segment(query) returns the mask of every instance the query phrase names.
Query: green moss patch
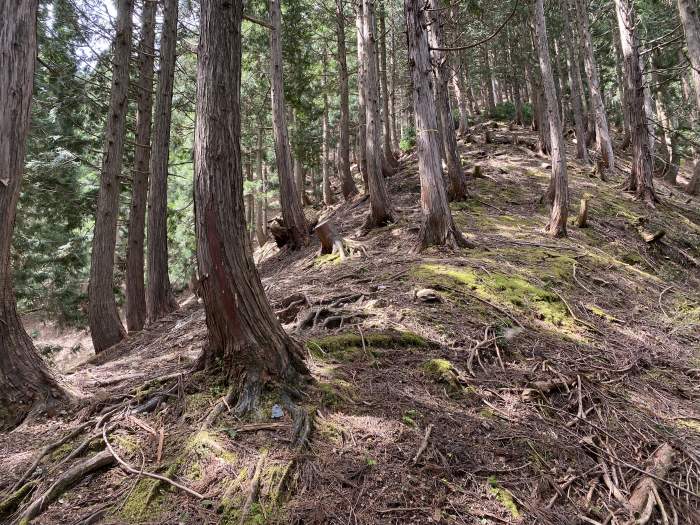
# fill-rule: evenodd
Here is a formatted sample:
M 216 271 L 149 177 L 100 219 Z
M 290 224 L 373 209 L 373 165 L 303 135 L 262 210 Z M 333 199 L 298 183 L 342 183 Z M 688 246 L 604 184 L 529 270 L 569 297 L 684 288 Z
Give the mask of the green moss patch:
M 514 518 L 519 518 L 521 514 L 516 504 L 510 491 L 501 487 L 496 477 L 491 475 L 487 480 L 489 491 L 503 507 L 509 511 Z
M 364 337 L 359 334 L 353 333 L 345 333 L 307 341 L 307 347 L 311 354 L 320 358 L 325 358 L 329 356 L 337 360 L 346 361 L 351 361 L 360 357 L 364 354 L 375 358 L 378 354 L 375 349 L 422 348 L 429 346 L 429 342 L 420 336 L 411 332 L 392 331 L 388 332 L 363 333 Z
M 344 404 L 353 404 L 354 390 L 353 386 L 349 382 L 338 379 L 328 382 L 319 382 L 318 387 L 321 394 L 321 403 L 324 407 L 331 408 L 336 408 Z
M 473 293 L 482 298 L 497 304 L 514 307 L 524 312 L 534 312 L 535 317 L 557 327 L 564 327 L 572 330 L 575 325 L 566 307 L 556 294 L 537 286 L 518 276 L 498 273 L 478 273 L 470 269 L 442 265 L 427 264 L 419 266 L 414 272 L 414 276 L 435 286 L 443 284 L 449 287 L 456 284 L 467 288 Z
M 314 266 L 318 267 L 331 266 L 337 265 L 341 263 L 342 260 L 339 253 L 335 253 L 333 254 L 326 254 L 317 256 L 314 260 Z
M 429 377 L 434 381 L 446 385 L 452 390 L 462 390 L 458 380 L 459 375 L 453 364 L 448 360 L 436 358 L 437 359 L 431 359 L 423 364 L 422 369 L 428 377 Z

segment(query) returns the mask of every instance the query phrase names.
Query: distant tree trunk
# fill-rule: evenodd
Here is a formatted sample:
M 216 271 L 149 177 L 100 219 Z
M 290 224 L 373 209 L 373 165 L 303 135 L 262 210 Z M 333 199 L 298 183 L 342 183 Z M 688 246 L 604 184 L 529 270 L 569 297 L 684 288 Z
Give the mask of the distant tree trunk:
M 249 190 L 246 196 L 246 230 L 249 238 L 252 242 L 255 226 L 254 222 L 255 216 L 255 201 L 252 186 L 253 180 L 253 174 L 252 159 L 249 153 L 246 157 L 246 179 L 249 183 Z
M 549 125 L 551 140 L 552 175 L 550 186 L 553 190 L 550 220 L 546 231 L 550 236 L 557 237 L 566 235 L 566 224 L 568 213 L 568 187 L 565 145 L 557 101 L 554 81 L 552 73 L 545 19 L 543 0 L 536 0 L 535 5 L 534 17 L 538 49 L 538 54 L 546 103 L 546 111 Z
M 118 0 L 117 5 L 116 35 L 114 42 L 113 70 L 110 102 L 106 125 L 104 153 L 102 164 L 96 216 L 93 238 L 89 290 L 89 324 L 95 352 L 99 353 L 122 340 L 126 335 L 119 316 L 114 295 L 114 261 L 119 211 L 119 196 L 126 117 L 128 110 L 129 62 L 131 50 L 133 0 Z
M 308 371 L 303 361 L 301 347 L 285 333 L 266 299 L 264 290 L 254 264 L 245 228 L 240 141 L 241 34 L 242 1 L 202 0 L 200 18 L 200 38 L 198 59 L 197 114 L 195 144 L 195 185 L 197 256 L 208 330 L 208 342 L 200 365 L 211 365 L 219 357 L 228 379 L 238 390 L 236 413 L 242 414 L 256 408 L 263 386 L 267 383 L 296 384 Z
M 515 123 L 522 126 L 524 124 L 523 107 L 520 90 L 521 86 L 520 75 L 520 71 L 515 71 L 511 73 L 511 80 L 513 95 L 513 103 L 515 107 Z M 508 60 L 516 69 L 520 61 L 520 57 L 514 46 L 514 39 L 518 36 L 516 31 L 516 34 L 509 33 L 508 38 Z
M 284 100 L 283 73 L 283 65 L 281 43 L 281 15 L 280 0 L 269 0 L 270 21 L 273 28 L 270 32 L 271 92 L 274 136 L 277 168 L 280 187 L 280 204 L 284 225 L 287 230 L 290 248 L 294 250 L 306 245 L 308 238 L 308 229 L 301 205 L 301 200 L 293 179 L 291 154 Z
M 391 34 L 391 72 L 390 107 L 390 111 L 392 130 L 392 144 L 394 151 L 399 152 L 400 148 L 399 141 L 400 135 L 397 120 L 397 115 L 398 111 L 397 107 L 396 88 L 397 81 L 396 68 L 396 53 L 395 30 L 392 23 Z
M 462 76 L 462 71 L 459 67 L 452 76 L 451 81 L 457 103 L 459 114 L 459 123 L 458 130 L 460 134 L 464 135 L 468 133 L 469 127 L 469 115 L 468 102 L 466 94 L 466 89 L 464 89 L 464 82 Z
M 357 62 L 358 108 L 358 122 L 356 144 L 357 165 L 364 183 L 364 193 L 369 194 L 368 168 L 367 161 L 367 136 L 366 105 L 366 75 L 365 42 L 362 13 L 362 0 L 357 0 L 356 9 L 357 58 Z
M 379 30 L 380 38 L 380 76 L 383 124 L 383 150 L 384 162 L 392 169 L 396 169 L 397 163 L 393 155 L 391 144 L 391 120 L 389 110 L 389 96 L 387 66 L 386 35 L 385 11 L 382 7 L 380 17 L 380 26 Z
M 624 60 L 624 68 L 628 97 L 632 150 L 633 155 L 632 170 L 626 184 L 627 189 L 635 192 L 638 199 L 653 207 L 656 200 L 653 185 L 653 167 L 650 147 L 644 100 L 644 88 L 640 61 L 634 33 L 635 15 L 629 0 L 615 0 L 616 10 L 621 43 Z
M 665 84 L 662 84 L 657 69 L 664 66 L 661 62 L 659 49 L 653 52 L 651 77 L 652 81 L 651 84 L 655 87 L 656 109 L 656 114 L 660 125 L 659 130 L 659 141 L 660 145 L 658 157 L 662 164 L 661 171 L 666 181 L 672 184 L 676 184 L 677 168 L 671 162 L 673 143 L 672 135 L 673 131 L 672 120 L 669 111 Z
M 267 242 L 266 220 L 264 206 L 264 195 L 266 191 L 263 169 L 263 126 L 260 122 L 258 130 L 256 153 L 256 170 L 258 183 L 258 190 L 256 193 L 256 220 L 255 229 L 257 241 L 259 246 L 263 246 Z
M 449 185 L 448 196 L 451 201 L 464 201 L 468 195 L 465 176 L 461 166 L 461 162 L 450 108 L 448 86 L 450 74 L 450 67 L 448 61 L 448 56 L 446 52 L 432 50 L 431 54 L 435 77 L 435 103 L 439 125 L 441 130 L 443 150 L 447 167 Z M 435 48 L 444 47 L 442 26 L 443 20 L 441 4 L 439 0 L 428 0 L 431 11 L 431 21 L 428 27 L 428 32 L 430 47 Z
M 621 47 L 619 31 L 612 31 L 614 44 L 616 53 L 616 58 L 615 62 L 616 66 L 616 76 L 618 84 L 618 91 L 621 104 L 621 111 L 623 119 L 623 139 L 621 147 L 625 151 L 629 146 L 631 142 L 629 121 L 627 97 L 627 92 L 624 83 L 622 68 L 623 59 Z
M 577 11 L 577 19 L 583 47 L 585 67 L 591 100 L 592 109 L 595 117 L 596 138 L 602 160 L 611 171 L 614 166 L 614 157 L 605 108 L 602 97 L 598 73 L 589 26 L 588 16 L 586 6 L 582 0 L 574 0 Z
M 420 0 L 405 0 L 404 5 L 412 83 L 413 99 L 415 114 L 416 137 L 421 187 L 422 222 L 416 249 L 421 250 L 431 245 L 446 245 L 454 247 L 462 247 L 470 245 L 456 227 L 452 217 L 443 180 L 439 154 L 440 147 L 435 130 L 437 126 L 437 118 L 432 86 L 433 78 L 428 39 L 426 28 L 428 23 L 424 14 L 424 2 Z
M 678 7 L 686 39 L 688 50 L 688 54 L 691 64 L 691 76 L 695 93 L 696 107 L 695 113 L 696 117 L 695 125 L 696 129 L 700 128 L 700 15 L 698 10 L 697 3 L 693 0 L 678 0 Z M 692 195 L 700 195 L 700 148 L 698 148 L 696 154 L 694 174 L 686 189 L 687 192 Z
M 178 0 L 165 0 L 163 14 L 163 26 L 160 44 L 160 54 L 158 80 L 156 95 L 149 190 L 148 199 L 148 235 L 147 268 L 148 277 L 147 290 L 147 309 L 149 322 L 154 322 L 178 308 L 178 304 L 173 294 L 169 278 L 167 228 L 168 174 L 172 101 L 176 55 L 178 12 Z
M 24 329 L 16 310 L 16 302 L 13 289 L 10 256 L 17 203 L 19 199 L 30 113 L 37 43 L 36 34 L 37 0 L 17 0 L 0 4 L 0 102 L 0 199 L 0 430 L 11 428 L 20 423 L 33 408 L 54 404 L 66 396 L 63 392 L 36 351 L 31 339 Z
M 345 16 L 343 6 L 343 0 L 336 0 L 337 48 L 337 59 L 339 74 L 340 108 L 339 135 L 339 160 L 338 164 L 339 178 L 341 182 L 341 190 L 346 201 L 352 199 L 358 192 L 350 170 L 350 157 L 349 98 L 348 75 L 346 52 L 345 33 Z
M 374 13 L 374 0 L 362 0 L 363 59 L 365 74 L 366 138 L 367 171 L 370 197 L 370 208 L 368 216 L 363 227 L 367 229 L 385 225 L 393 219 L 390 203 L 382 171 L 382 163 L 383 157 L 381 148 L 379 110 L 379 78 L 377 68 L 377 62 L 375 58 L 376 48 Z
M 589 165 L 590 160 L 586 143 L 586 138 L 583 109 L 582 96 L 583 89 L 579 65 L 578 50 L 578 43 L 573 40 L 572 28 L 569 13 L 570 6 L 567 0 L 562 7 L 561 13 L 564 24 L 563 34 L 568 53 L 567 60 L 568 77 L 571 90 L 571 100 L 577 146 L 577 158 Z
M 126 291 L 126 321 L 129 332 L 142 330 L 147 316 L 144 280 L 144 248 L 146 207 L 151 151 L 151 135 L 153 96 L 155 24 L 156 2 L 145 1 L 143 5 L 141 33 L 139 47 L 139 80 L 137 93 L 136 140 L 131 204 L 128 231 L 128 239 L 126 252 L 127 262 Z
M 492 72 L 489 57 L 488 45 L 483 45 L 482 50 L 484 73 L 484 80 L 486 87 L 486 103 L 490 117 L 495 113 L 495 98 Z
M 327 89 L 328 89 L 327 80 L 327 58 L 324 50 L 323 63 L 323 104 L 322 127 L 322 173 L 323 195 L 323 201 L 326 206 L 334 205 L 335 201 L 330 180 L 329 157 L 329 116 L 328 118 L 329 109 Z

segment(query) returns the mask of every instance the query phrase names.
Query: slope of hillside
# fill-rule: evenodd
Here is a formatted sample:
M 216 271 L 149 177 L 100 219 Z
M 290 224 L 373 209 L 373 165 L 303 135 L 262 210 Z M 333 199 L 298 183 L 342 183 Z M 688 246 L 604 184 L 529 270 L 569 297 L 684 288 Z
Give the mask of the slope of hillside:
M 314 381 L 306 387 L 303 406 L 316 417 L 307 448 L 291 448 L 291 420 L 268 395 L 255 419 L 237 421 L 221 403 L 227 390 L 219 379 L 189 371 L 207 337 L 203 311 L 193 299 L 178 312 L 63 377 L 80 399 L 75 410 L 34 418 L 0 439 L 0 489 L 5 499 L 0 508 L 8 524 L 22 518 L 31 502 L 42 511 L 36 523 L 457 523 L 628 523 L 630 509 L 638 512 L 640 523 L 699 523 L 700 445 L 700 212 L 698 201 L 657 181 L 661 202 L 653 212 L 620 191 L 621 171 L 603 183 L 574 161 L 569 162 L 572 212 L 584 197 L 589 206 L 587 228 L 570 225 L 568 239 L 549 239 L 542 234 L 548 211 L 538 202 L 550 178 L 545 161 L 519 145 L 461 143 L 466 168 L 479 164 L 482 177 L 470 180 L 471 199 L 451 205 L 458 225 L 478 248 L 452 252 L 432 249 L 418 255 L 411 250 L 420 217 L 416 154 L 402 158 L 400 170 L 388 180 L 397 221 L 362 237 L 359 232 L 368 203 L 360 198 L 325 212 L 343 236 L 363 244 L 353 257 L 318 256 L 317 240 L 300 253 L 272 253 L 259 264 L 269 297 L 289 331 L 305 343 Z M 74 486 L 41 504 L 53 483 L 68 471 L 77 472 Z M 36 468 L 29 468 L 42 447 L 64 436 L 72 436 L 43 456 Z M 119 468 L 105 449 L 105 440 L 136 473 Z M 144 470 L 165 475 L 196 494 L 143 475 Z M 104 454 L 100 469 L 84 473 L 86 459 Z M 509 130 L 495 129 L 496 139 L 513 136 Z M 218 407 L 224 408 L 216 419 L 207 417 Z

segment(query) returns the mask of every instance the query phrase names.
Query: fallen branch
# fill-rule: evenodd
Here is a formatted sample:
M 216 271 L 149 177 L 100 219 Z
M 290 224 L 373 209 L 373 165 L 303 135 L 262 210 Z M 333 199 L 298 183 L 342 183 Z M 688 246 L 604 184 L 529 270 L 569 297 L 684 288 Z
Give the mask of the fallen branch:
M 656 490 L 655 479 L 664 479 L 672 466 L 673 460 L 675 453 L 672 447 L 667 444 L 663 444 L 653 455 L 649 462 L 650 464 L 647 475 L 643 476 L 632 492 L 626 507 L 635 518 L 639 518 L 635 523 L 642 525 L 646 524 L 650 520 L 653 509 L 656 505 L 661 506 L 661 502 L 656 500 L 655 494 Z
M 126 471 L 132 474 L 147 476 L 160 481 L 168 483 L 177 488 L 199 499 L 204 499 L 204 496 L 193 490 L 183 485 L 176 482 L 170 478 L 146 471 L 136 469 L 124 461 L 114 450 L 109 442 L 107 435 L 107 429 L 105 426 L 102 431 L 102 436 L 109 453 Z
M 415 465 L 427 447 L 430 436 L 433 429 L 433 425 L 429 424 L 427 428 L 422 441 L 420 445 L 416 454 L 413 459 L 413 464 Z

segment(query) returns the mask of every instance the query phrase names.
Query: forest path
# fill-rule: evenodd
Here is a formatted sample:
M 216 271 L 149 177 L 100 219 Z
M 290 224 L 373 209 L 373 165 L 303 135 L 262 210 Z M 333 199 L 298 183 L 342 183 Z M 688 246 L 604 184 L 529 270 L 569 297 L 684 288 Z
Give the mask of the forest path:
M 362 242 L 367 254 L 341 261 L 332 256 L 319 256 L 315 242 L 303 251 L 271 253 L 258 265 L 269 298 L 278 313 L 296 296 L 298 312 L 288 313 L 286 328 L 305 343 L 314 380 L 303 404 L 317 415 L 310 448 L 301 454 L 290 448 L 290 415 L 271 421 L 273 399 L 267 399 L 253 420 L 240 421 L 227 412 L 205 433 L 199 425 L 226 390 L 220 380 L 186 372 L 206 340 L 203 310 L 194 303 L 88 362 L 64 379 L 100 407 L 117 397 L 135 395 L 142 383 L 162 376 L 180 382 L 177 391 L 154 411 L 124 418 L 112 432 L 112 441 L 132 464 L 165 473 L 206 496 L 203 502 L 113 469 L 89 477 L 41 515 L 39 523 L 78 523 L 103 508 L 99 523 L 236 523 L 260 464 L 259 491 L 250 523 L 575 523 L 579 515 L 600 522 L 624 518 L 624 506 L 658 448 L 669 443 L 676 458 L 657 485 L 666 513 L 679 515 L 679 523 L 700 523 L 696 491 L 700 481 L 698 413 L 700 352 L 700 275 L 693 261 L 700 259 L 699 201 L 657 182 L 662 202 L 654 214 L 619 190 L 622 171 L 603 184 L 575 161 L 569 162 L 572 211 L 583 196 L 589 194 L 589 228 L 570 226 L 568 239 L 549 239 L 542 234 L 548 210 L 537 202 L 550 179 L 546 161 L 519 146 L 461 142 L 465 165 L 480 164 L 482 177 L 470 181 L 471 200 L 451 204 L 457 226 L 479 247 L 473 250 L 410 252 L 420 216 L 416 153 L 402 157 L 400 170 L 387 180 L 396 214 L 396 223 L 362 236 L 359 231 L 368 203 L 360 198 L 325 211 L 343 236 Z M 0 439 L 1 491 L 18 478 L 38 448 L 76 425 L 80 413 L 31 421 Z M 662 242 L 646 244 L 639 230 L 666 231 Z M 161 455 L 158 441 L 142 424 L 165 435 Z M 492 132 L 498 141 L 513 135 L 502 126 Z M 45 470 L 75 444 L 43 462 Z M 432 301 L 416 297 L 421 289 L 432 289 Z M 532 139 L 530 131 L 518 130 L 517 134 Z M 41 477 L 42 489 L 53 478 Z

